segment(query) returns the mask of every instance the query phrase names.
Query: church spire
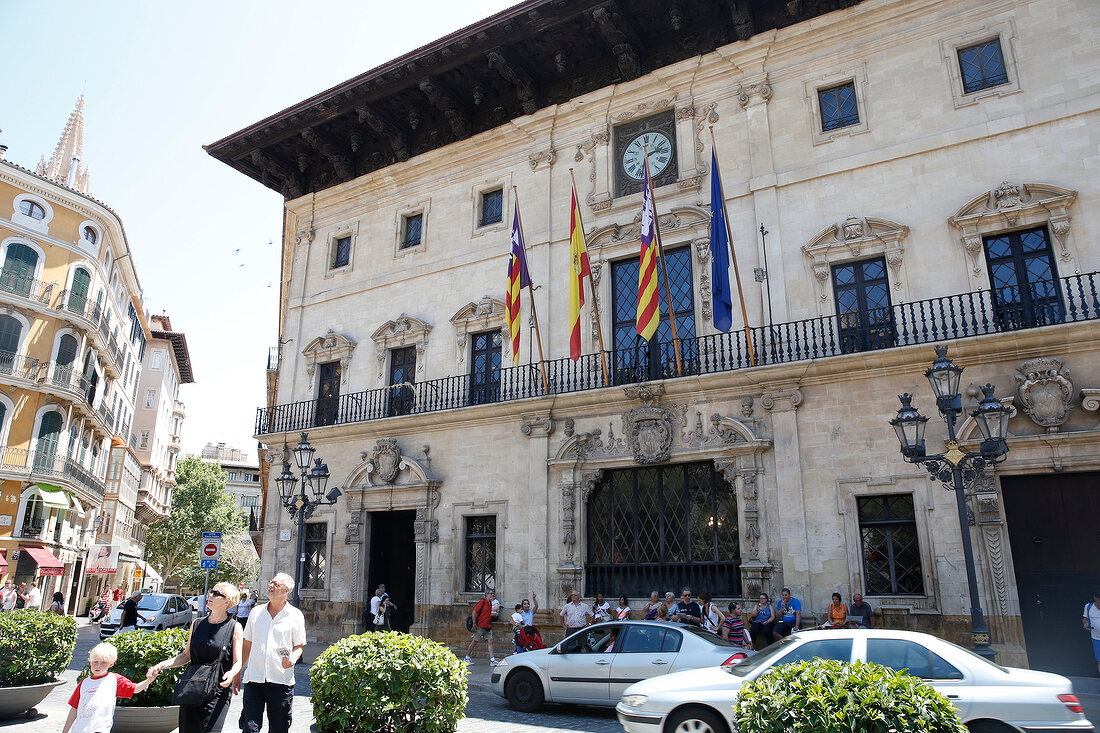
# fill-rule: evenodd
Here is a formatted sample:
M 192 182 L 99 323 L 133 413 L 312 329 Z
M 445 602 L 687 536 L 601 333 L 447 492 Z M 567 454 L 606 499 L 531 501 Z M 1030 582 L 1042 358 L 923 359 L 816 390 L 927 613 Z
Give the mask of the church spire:
M 82 165 L 84 122 L 83 116 L 84 104 L 83 93 L 78 99 L 58 142 L 53 154 L 47 163 L 40 163 L 37 172 L 45 177 L 82 193 L 88 193 L 88 170 Z

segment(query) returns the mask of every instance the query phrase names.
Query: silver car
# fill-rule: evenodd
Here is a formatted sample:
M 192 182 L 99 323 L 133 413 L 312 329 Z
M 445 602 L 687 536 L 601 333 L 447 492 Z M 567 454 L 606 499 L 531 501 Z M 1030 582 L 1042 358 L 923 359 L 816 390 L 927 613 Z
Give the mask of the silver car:
M 174 627 L 188 627 L 193 617 L 192 610 L 186 599 L 181 596 L 172 594 L 144 594 L 137 604 L 137 629 L 142 630 L 158 630 Z M 125 601 L 117 605 L 100 625 L 100 637 L 102 641 L 118 632 Z
M 602 622 L 577 632 L 551 648 L 516 654 L 499 663 L 493 670 L 491 678 L 493 690 L 518 710 L 528 712 L 535 710 L 545 701 L 602 705 L 614 705 L 628 686 L 638 681 L 681 670 L 737 663 L 754 653 L 734 646 L 713 633 L 694 627 L 673 623 L 649 621 Z
M 959 708 L 960 718 L 973 733 L 1003 733 L 1027 731 L 1093 731 L 1093 727 L 1084 716 L 1069 680 L 1056 674 L 1001 666 L 951 643 L 924 633 L 886 630 L 822 630 L 793 634 L 737 666 L 697 670 L 636 684 L 627 689 L 616 708 L 620 722 L 627 733 L 726 733 L 734 730 L 733 709 L 740 686 L 781 665 L 818 658 L 845 661 L 869 661 L 922 678 Z

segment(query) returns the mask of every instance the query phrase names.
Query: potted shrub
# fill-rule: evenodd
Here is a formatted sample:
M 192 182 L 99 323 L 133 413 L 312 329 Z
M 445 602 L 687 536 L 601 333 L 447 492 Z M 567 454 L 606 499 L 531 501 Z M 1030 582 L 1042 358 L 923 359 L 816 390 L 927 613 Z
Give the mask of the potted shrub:
M 448 648 L 426 638 L 391 632 L 374 632 L 345 638 L 327 648 L 310 668 L 313 710 L 318 730 L 322 733 L 392 733 L 402 732 L 435 733 L 451 733 L 464 715 L 467 698 L 467 668 Z
M 30 711 L 56 687 L 65 682 L 57 677 L 71 662 L 75 645 L 77 629 L 75 619 L 34 610 L 15 610 L 0 614 L 0 720 L 22 715 Z
M 959 720 L 957 710 L 949 701 L 920 679 L 876 664 L 857 662 L 849 664 L 830 660 L 817 660 L 782 666 L 743 685 L 734 708 L 737 729 L 762 733 L 846 733 L 859 730 L 863 733 L 889 733 L 895 731 L 910 731 L 914 733 L 967 733 L 967 729 Z
M 113 731 L 142 731 L 146 733 L 170 733 L 178 727 L 179 707 L 172 704 L 173 688 L 185 669 L 181 667 L 163 671 L 148 689 L 128 700 L 118 699 L 114 719 Z M 111 670 L 136 682 L 145 679 L 147 670 L 156 663 L 177 656 L 186 642 L 188 630 L 184 628 L 171 628 L 159 631 L 138 631 L 117 633 L 106 641 L 118 649 L 118 660 Z M 86 665 L 79 678 L 85 677 L 91 672 Z

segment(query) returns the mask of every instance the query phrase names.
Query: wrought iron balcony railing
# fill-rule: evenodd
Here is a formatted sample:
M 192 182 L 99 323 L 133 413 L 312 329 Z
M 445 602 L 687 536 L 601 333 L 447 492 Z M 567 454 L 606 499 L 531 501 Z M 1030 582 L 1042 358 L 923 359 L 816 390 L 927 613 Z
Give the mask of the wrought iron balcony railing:
M 1049 326 L 1056 324 L 1100 319 L 1100 272 L 1042 282 L 1025 293 L 1013 288 L 972 292 L 895 305 L 887 308 L 750 328 L 748 339 L 744 330 L 680 339 L 681 366 L 678 371 L 672 342 L 606 351 L 610 385 L 620 385 L 779 364 Z M 563 358 L 546 362 L 548 389 L 544 388 L 538 363 L 500 368 L 489 384 L 472 381 L 470 375 L 454 376 L 257 409 L 256 435 L 306 430 L 318 427 L 604 388 L 605 384 L 599 352 L 573 360 Z
M 26 449 L 0 446 L 0 471 L 27 474 L 35 474 L 66 479 L 101 497 L 104 493 L 104 482 L 93 475 L 89 470 L 66 456 L 47 450 L 30 451 Z
M 9 376 L 33 381 L 37 381 L 41 360 L 6 351 L 0 351 L 0 376 Z
M 29 276 L 23 275 L 10 271 L 0 271 L 0 292 L 25 298 L 48 306 L 54 291 L 57 287 L 57 283 L 46 283 Z
M 40 378 L 60 388 L 78 393 L 82 398 L 86 398 L 90 383 L 80 372 L 71 366 L 62 365 L 52 361 L 41 365 L 44 371 Z

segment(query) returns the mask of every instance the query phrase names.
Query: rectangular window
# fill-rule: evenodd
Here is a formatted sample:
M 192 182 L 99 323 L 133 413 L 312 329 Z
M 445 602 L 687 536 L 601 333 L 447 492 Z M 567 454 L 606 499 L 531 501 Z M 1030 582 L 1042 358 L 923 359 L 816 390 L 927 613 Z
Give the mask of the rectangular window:
M 403 249 L 416 247 L 420 245 L 422 240 L 422 234 L 423 214 L 418 213 L 404 217 L 402 238 L 400 247 Z
M 154 350 L 151 356 L 151 361 L 150 368 L 154 370 L 158 370 L 162 369 L 164 353 L 162 350 Z
M 139 444 L 141 449 L 146 449 L 149 447 L 149 443 L 150 431 L 140 431 L 140 440 Z
M 409 346 L 391 350 L 390 354 L 389 393 L 389 415 L 403 415 L 413 413 L 416 402 L 416 390 L 414 386 L 416 370 L 416 346 Z
M 1008 83 L 1008 77 L 999 37 L 975 45 L 959 48 L 957 52 L 964 93 L 968 94 Z
M 822 131 L 826 132 L 858 124 L 859 118 L 854 82 L 850 81 L 834 87 L 819 90 L 818 94 L 821 116 Z
M 235 481 L 237 480 L 237 476 L 236 472 L 231 471 L 227 473 L 227 480 L 230 481 Z
M 466 517 L 466 546 L 465 551 L 466 565 L 465 592 L 482 592 L 495 588 L 496 546 L 495 516 Z
M 242 497 L 242 507 L 255 507 L 260 506 L 260 497 L 256 496 L 246 496 Z
M 503 189 L 496 189 L 496 190 L 485 192 L 481 194 L 481 202 L 479 224 L 481 226 L 485 226 L 501 222 L 503 214 Z
M 993 304 L 998 326 L 1005 331 L 1059 323 L 1065 317 L 1054 259 L 1046 227 L 1039 228 L 1006 233 L 984 238 L 987 265 L 992 286 Z
M 156 389 L 150 388 L 145 391 L 144 406 L 146 409 L 150 409 L 154 407 L 155 403 L 156 395 Z
M 304 549 L 305 561 L 303 571 L 303 588 L 310 589 L 321 589 L 325 588 L 327 541 L 327 522 L 305 523 Z
M 862 554 L 865 573 L 865 595 L 922 595 L 924 591 L 920 552 L 915 519 L 914 501 L 911 494 L 857 497 L 857 502 Z
M 470 378 L 471 396 L 471 404 L 485 404 L 499 401 L 499 388 L 503 339 L 500 330 L 472 334 L 471 341 Z
M 887 348 L 894 345 L 895 338 L 886 263 L 883 257 L 868 260 L 832 265 L 832 277 L 837 316 L 840 344 L 844 353 L 850 353 Z
M 350 263 L 351 243 L 351 236 L 339 237 L 333 240 L 332 247 L 332 254 L 331 258 L 330 269 L 334 269 L 346 266 Z

